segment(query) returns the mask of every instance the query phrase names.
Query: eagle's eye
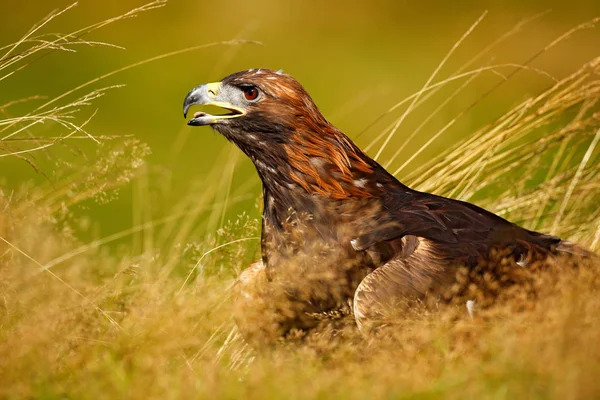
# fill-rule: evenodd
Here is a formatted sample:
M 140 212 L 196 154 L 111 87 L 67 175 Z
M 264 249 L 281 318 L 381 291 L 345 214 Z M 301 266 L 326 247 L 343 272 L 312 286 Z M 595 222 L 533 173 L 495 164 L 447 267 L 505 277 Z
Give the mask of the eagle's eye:
M 257 98 L 259 93 L 257 88 L 253 86 L 248 86 L 242 88 L 245 98 L 250 101 L 254 100 Z

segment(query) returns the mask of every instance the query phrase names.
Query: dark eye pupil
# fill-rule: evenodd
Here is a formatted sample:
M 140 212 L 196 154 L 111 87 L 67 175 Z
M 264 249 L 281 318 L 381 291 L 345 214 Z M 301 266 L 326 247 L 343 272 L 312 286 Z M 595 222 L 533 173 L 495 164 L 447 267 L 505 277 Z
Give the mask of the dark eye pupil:
M 252 100 L 256 99 L 258 95 L 258 91 L 257 89 L 253 87 L 249 87 L 244 89 L 245 98 L 248 100 Z

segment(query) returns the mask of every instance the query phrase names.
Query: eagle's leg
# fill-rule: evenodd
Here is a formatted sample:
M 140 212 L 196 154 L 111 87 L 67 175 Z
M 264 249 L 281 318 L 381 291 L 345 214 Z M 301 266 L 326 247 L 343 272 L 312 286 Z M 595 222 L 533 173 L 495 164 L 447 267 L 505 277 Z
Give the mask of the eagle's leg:
M 265 267 L 262 261 L 257 261 L 251 265 L 241 273 L 235 282 L 233 288 L 233 304 L 234 310 L 233 314 L 235 322 L 243 337 L 248 341 L 254 344 L 266 343 L 281 335 L 278 318 L 270 295 L 270 287 L 266 272 Z
M 433 283 L 433 278 L 425 276 L 411 276 L 410 266 L 405 259 L 394 259 L 373 271 L 364 278 L 356 289 L 353 302 L 353 310 L 356 323 L 361 333 L 365 335 L 391 324 L 401 318 L 401 314 L 410 308 L 418 307 L 423 304 L 424 294 Z M 413 266 L 413 271 L 417 270 Z
M 395 256 L 366 276 L 360 283 L 354 293 L 353 306 L 355 320 L 361 333 L 365 334 L 378 329 L 398 320 L 405 319 L 407 310 L 413 312 L 425 308 L 436 308 L 447 296 L 448 289 L 453 288 L 460 271 L 464 268 L 459 263 L 454 261 L 456 257 L 448 257 L 436 243 L 421 237 L 408 235 L 399 239 L 386 242 L 389 247 L 393 248 Z M 377 253 L 386 247 L 379 246 L 366 249 L 367 253 L 375 260 L 380 258 Z
M 260 346 L 271 343 L 282 337 L 294 337 L 314 327 L 324 318 L 320 315 L 314 315 L 314 306 L 300 296 L 293 296 L 293 290 L 289 287 L 289 282 L 269 279 L 266 269 L 262 261 L 257 261 L 240 274 L 233 287 L 233 293 L 234 319 L 243 337 L 251 344 Z

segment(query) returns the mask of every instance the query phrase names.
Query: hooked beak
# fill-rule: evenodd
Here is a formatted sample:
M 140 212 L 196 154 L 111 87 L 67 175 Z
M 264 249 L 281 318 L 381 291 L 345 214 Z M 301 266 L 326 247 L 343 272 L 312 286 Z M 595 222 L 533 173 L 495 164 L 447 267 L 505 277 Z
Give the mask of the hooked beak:
M 186 117 L 189 109 L 192 105 L 208 105 L 220 107 L 230 111 L 230 113 L 221 115 L 213 115 L 203 112 L 195 112 L 193 118 L 189 120 L 187 124 L 191 126 L 201 126 L 214 124 L 222 120 L 239 117 L 247 113 L 243 110 L 227 101 L 222 100 L 220 95 L 222 91 L 222 82 L 217 82 L 201 85 L 191 90 L 185 98 L 183 107 L 184 117 Z

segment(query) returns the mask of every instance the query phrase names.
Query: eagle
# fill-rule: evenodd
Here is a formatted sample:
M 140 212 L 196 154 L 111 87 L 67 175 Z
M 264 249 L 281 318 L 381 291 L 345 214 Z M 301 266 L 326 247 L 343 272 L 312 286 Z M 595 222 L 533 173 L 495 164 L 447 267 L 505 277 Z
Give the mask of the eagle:
M 185 96 L 183 109 L 185 118 L 193 105 L 217 106 L 224 111 L 218 115 L 197 111 L 187 123 L 191 126 L 210 126 L 234 144 L 251 159 L 262 182 L 263 206 L 261 244 L 261 259 L 242 272 L 234 285 L 235 321 L 246 338 L 266 342 L 300 331 L 309 331 L 323 323 L 350 316 L 364 335 L 387 325 L 416 303 L 430 307 L 454 303 L 467 305 L 468 310 L 489 305 L 515 287 L 531 287 L 531 276 L 560 255 L 576 254 L 589 257 L 591 252 L 554 236 L 525 229 L 473 204 L 411 189 L 400 182 L 325 118 L 303 86 L 288 74 L 268 69 L 251 69 L 229 75 L 219 82 L 198 85 Z

